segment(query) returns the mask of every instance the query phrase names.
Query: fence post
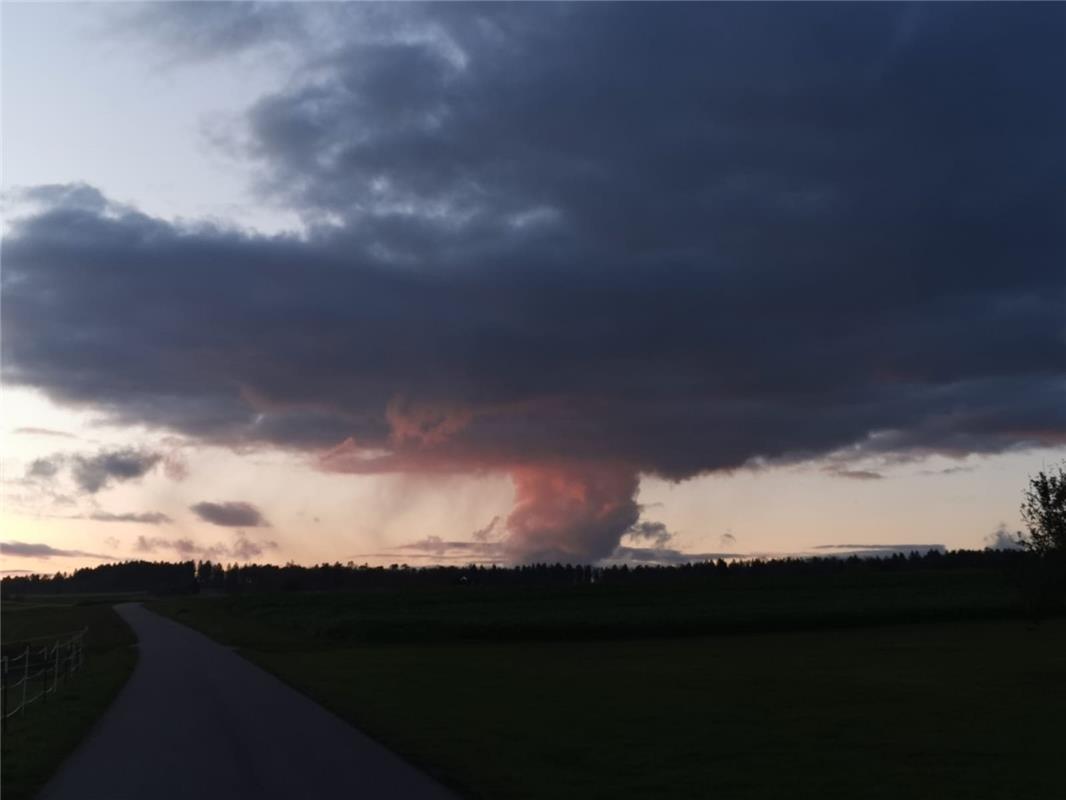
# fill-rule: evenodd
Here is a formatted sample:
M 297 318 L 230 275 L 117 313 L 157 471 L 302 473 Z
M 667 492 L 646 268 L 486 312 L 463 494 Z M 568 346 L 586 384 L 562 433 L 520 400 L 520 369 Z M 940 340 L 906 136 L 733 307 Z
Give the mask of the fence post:
M 0 657 L 0 729 L 7 731 L 9 717 L 18 714 L 25 716 L 27 705 L 40 699 L 43 705 L 47 703 L 49 694 L 57 694 L 60 681 L 64 682 L 84 664 L 84 638 L 89 628 L 84 629 L 65 640 L 54 640 L 52 645 L 35 649 L 29 644 L 25 645 L 23 653 L 13 659 L 9 655 Z M 15 683 L 15 689 L 22 684 L 21 701 L 12 711 L 10 692 L 12 674 L 17 671 L 17 662 L 21 657 L 24 661 L 21 680 Z M 35 681 L 40 678 L 41 692 L 29 699 L 29 685 L 31 676 Z M 38 657 L 40 662 L 35 662 L 31 675 L 31 662 Z M 16 668 L 11 669 L 14 661 Z
M 7 728 L 8 701 L 9 683 L 9 661 L 7 657 L 3 657 L 0 676 L 3 682 L 2 689 L 2 697 L 0 697 L 0 729 L 6 732 Z
M 24 655 L 25 660 L 24 671 L 24 677 L 22 683 L 23 687 L 22 694 L 22 701 L 20 709 L 21 714 L 25 716 L 27 686 L 28 682 L 29 667 L 30 653 L 30 649 L 27 645 Z

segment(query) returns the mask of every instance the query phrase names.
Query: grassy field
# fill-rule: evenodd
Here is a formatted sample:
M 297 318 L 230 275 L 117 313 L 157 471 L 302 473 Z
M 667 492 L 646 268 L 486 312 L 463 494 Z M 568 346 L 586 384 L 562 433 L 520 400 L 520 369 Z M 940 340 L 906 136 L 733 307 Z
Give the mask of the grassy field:
M 64 634 L 88 627 L 85 666 L 45 703 L 33 703 L 24 714 L 10 719 L 2 744 L 2 793 L 5 800 L 18 800 L 32 797 L 43 785 L 67 755 L 76 747 L 128 678 L 136 662 L 135 636 L 106 601 L 111 598 L 37 597 L 25 602 L 4 600 L 0 617 L 4 643 Z
M 1061 796 L 1061 721 L 1066 713 L 1066 620 L 1035 624 L 1008 618 L 1010 592 L 991 579 L 939 576 L 885 576 L 881 583 L 744 586 L 716 592 L 648 590 L 485 590 L 396 594 L 323 594 L 171 599 L 153 606 L 222 640 L 472 797 L 492 798 L 782 798 L 1049 798 Z M 916 624 L 887 624 L 906 619 L 942 620 Z M 863 615 L 881 625 L 859 628 Z
M 760 632 L 926 621 L 985 619 L 1018 615 L 1021 607 L 1016 585 L 993 571 L 911 572 L 784 578 L 740 578 L 699 586 L 662 587 L 589 585 L 551 589 L 506 587 L 456 586 L 444 591 L 429 590 L 229 595 L 210 599 L 213 619 L 201 619 L 198 624 L 211 627 L 212 634 L 244 647 L 272 649 L 283 647 L 289 634 L 301 648 L 309 637 L 322 644 L 350 642 L 372 643 L 407 642 L 596 640 L 641 637 L 669 637 L 715 633 Z M 159 605 L 180 612 L 181 599 Z

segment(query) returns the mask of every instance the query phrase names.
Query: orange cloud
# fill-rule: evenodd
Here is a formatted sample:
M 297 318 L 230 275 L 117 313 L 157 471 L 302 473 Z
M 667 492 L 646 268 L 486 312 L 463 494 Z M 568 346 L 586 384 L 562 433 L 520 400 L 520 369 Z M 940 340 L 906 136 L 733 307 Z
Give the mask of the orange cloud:
M 520 466 L 510 469 L 515 486 L 515 504 L 506 522 L 505 551 L 516 561 L 592 561 L 609 555 L 618 544 L 621 537 L 638 519 L 641 510 L 635 498 L 639 482 L 638 471 L 627 465 L 605 464 L 557 464 Z

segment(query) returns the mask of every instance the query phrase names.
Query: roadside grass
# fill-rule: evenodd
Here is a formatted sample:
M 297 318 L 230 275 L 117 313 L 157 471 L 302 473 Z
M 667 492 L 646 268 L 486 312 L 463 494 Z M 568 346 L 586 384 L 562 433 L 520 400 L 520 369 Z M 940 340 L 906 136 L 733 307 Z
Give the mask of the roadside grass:
M 699 593 L 484 590 L 447 593 L 357 593 L 166 599 L 150 605 L 226 643 L 472 798 L 892 798 L 1052 798 L 1062 791 L 1060 720 L 1066 715 L 1066 619 L 1036 625 L 1002 617 L 999 589 L 983 584 L 954 605 L 943 602 L 955 587 L 917 589 L 927 605 L 907 603 L 913 592 L 882 586 L 747 587 L 747 599 L 711 601 Z M 642 636 L 656 617 L 667 627 L 709 620 L 724 631 L 796 626 L 805 630 L 728 635 Z M 839 630 L 842 619 L 856 625 L 855 606 L 883 624 L 893 607 L 902 619 L 932 611 L 960 616 L 957 620 Z M 806 629 L 820 620 L 831 629 Z
M 8 614 L 45 607 L 61 607 L 95 605 L 101 604 L 108 605 L 125 602 L 136 602 L 149 598 L 148 592 L 103 592 L 101 593 L 36 593 L 28 595 L 3 598 L 4 612 Z M 8 641 L 6 634 L 4 640 Z
M 20 800 L 34 796 L 84 737 L 124 684 L 136 663 L 135 635 L 103 597 L 81 598 L 72 595 L 64 598 L 50 598 L 43 604 L 38 597 L 28 602 L 4 600 L 1 616 L 3 642 L 17 642 L 29 638 L 56 636 L 87 628 L 85 664 L 56 694 L 33 704 L 23 714 L 10 719 L 2 741 L 0 789 L 5 800 Z M 11 696 L 12 706 L 18 701 Z

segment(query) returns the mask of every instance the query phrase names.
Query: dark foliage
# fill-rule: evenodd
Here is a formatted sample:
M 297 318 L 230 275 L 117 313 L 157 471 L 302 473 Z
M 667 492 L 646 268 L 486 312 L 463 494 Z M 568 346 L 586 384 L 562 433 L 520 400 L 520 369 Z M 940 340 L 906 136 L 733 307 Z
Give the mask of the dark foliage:
M 1028 536 L 1021 540 L 1028 549 L 1043 555 L 1066 556 L 1066 467 L 1060 466 L 1057 471 L 1041 472 L 1031 478 L 1021 506 L 1021 515 L 1028 529 Z
M 57 572 L 54 576 L 37 575 L 5 577 L 2 581 L 2 592 L 5 599 L 22 595 L 43 594 L 71 594 L 149 592 L 160 594 L 187 593 L 197 591 L 196 566 L 192 561 L 173 563 L 138 561 L 129 561 L 79 569 L 69 573 Z
M 508 567 L 478 565 L 417 567 L 394 563 L 388 567 L 337 563 L 311 566 L 258 564 L 246 565 L 186 561 L 178 563 L 133 561 L 81 569 L 65 574 L 4 577 L 2 584 L 4 597 L 32 594 L 145 591 L 159 594 L 194 593 L 202 590 L 232 593 L 294 591 L 438 589 L 455 586 L 560 587 L 601 584 L 612 586 L 693 586 L 744 577 L 781 578 L 871 574 L 908 571 L 992 569 L 1023 570 L 1033 557 L 1024 551 L 955 551 L 946 553 L 933 550 L 927 553 L 896 554 L 882 558 L 824 558 L 732 561 L 719 560 L 673 566 L 652 565 L 596 567 L 585 565 L 537 564 Z

